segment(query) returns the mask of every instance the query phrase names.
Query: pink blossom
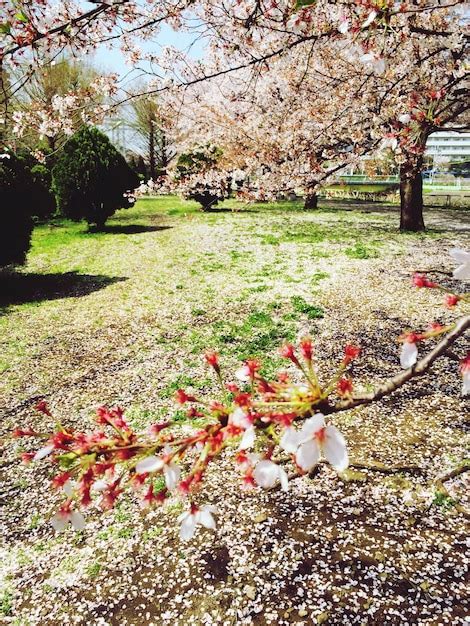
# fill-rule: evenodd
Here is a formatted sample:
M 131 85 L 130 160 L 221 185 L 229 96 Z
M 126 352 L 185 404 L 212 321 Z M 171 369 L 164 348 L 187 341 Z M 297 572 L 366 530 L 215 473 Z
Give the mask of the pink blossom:
M 460 368 L 463 380 L 462 389 L 462 395 L 465 396 L 470 395 L 470 351 L 467 356 L 461 361 Z

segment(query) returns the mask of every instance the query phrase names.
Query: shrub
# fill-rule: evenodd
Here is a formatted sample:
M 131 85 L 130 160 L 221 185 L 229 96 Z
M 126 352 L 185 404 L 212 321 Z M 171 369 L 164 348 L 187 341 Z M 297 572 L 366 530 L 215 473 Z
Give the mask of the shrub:
M 59 211 L 65 216 L 77 221 L 84 219 L 91 225 L 95 225 L 99 229 L 103 227 L 107 219 L 119 208 L 129 208 L 133 203 L 133 198 L 125 194 L 139 186 L 139 179 L 107 137 L 94 127 L 84 127 L 70 138 L 64 146 L 63 151 L 52 171 L 53 185 Z
M 174 177 L 178 190 L 185 199 L 196 200 L 202 207 L 203 211 L 209 210 L 220 201 L 228 197 L 230 193 L 230 179 L 225 172 L 217 171 L 217 164 L 223 152 L 212 144 L 191 149 L 180 155 L 177 161 Z
M 2 226 L 0 230 L 0 267 L 23 264 L 30 246 L 30 240 L 33 224 L 31 215 L 33 211 L 35 185 L 30 172 L 21 159 L 13 153 L 7 152 L 0 159 L 0 213 Z
M 25 168 L 29 170 L 31 177 L 31 183 L 34 189 L 31 205 L 31 211 L 32 217 L 42 221 L 46 220 L 53 215 L 56 209 L 56 204 L 55 197 L 52 191 L 52 178 L 50 162 L 53 157 L 47 155 L 49 151 L 41 149 L 41 152 L 45 153 L 48 159 L 47 165 L 38 161 L 32 153 L 26 150 L 21 150 L 15 154 L 22 162 Z
M 50 169 L 43 164 L 37 163 L 31 167 L 30 171 L 32 176 L 34 186 L 36 191 L 35 196 L 35 201 L 33 207 L 33 216 L 41 220 L 45 220 L 53 215 L 56 209 L 56 204 L 55 197 L 51 190 L 52 182 L 52 177 Z

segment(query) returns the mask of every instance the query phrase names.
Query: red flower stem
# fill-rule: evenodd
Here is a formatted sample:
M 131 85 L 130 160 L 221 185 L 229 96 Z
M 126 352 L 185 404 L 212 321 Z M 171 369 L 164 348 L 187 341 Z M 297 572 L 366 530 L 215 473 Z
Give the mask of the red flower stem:
M 320 400 L 325 400 L 336 387 L 337 384 L 346 370 L 346 365 L 342 362 L 339 367 L 335 376 L 331 380 L 329 384 L 327 385 L 320 398 Z

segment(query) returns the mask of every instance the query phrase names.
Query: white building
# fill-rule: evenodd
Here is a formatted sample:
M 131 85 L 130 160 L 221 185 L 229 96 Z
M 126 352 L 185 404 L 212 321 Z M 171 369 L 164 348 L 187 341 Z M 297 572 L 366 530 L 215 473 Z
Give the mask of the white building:
M 428 139 L 426 146 L 426 155 L 432 157 L 435 165 L 440 161 L 458 161 L 470 159 L 470 132 L 459 133 L 454 131 L 439 131 L 432 134 Z

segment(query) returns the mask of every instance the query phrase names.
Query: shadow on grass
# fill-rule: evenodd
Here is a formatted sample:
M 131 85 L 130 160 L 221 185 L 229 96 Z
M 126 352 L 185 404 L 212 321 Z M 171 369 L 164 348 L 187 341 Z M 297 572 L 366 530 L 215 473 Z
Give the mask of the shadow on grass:
M 50 300 L 74 297 L 82 297 L 115 283 L 127 280 L 127 278 L 117 277 L 110 277 L 102 275 L 94 275 L 80 274 L 73 271 L 64 273 L 51 274 L 21 273 L 0 273 L 0 312 L 4 312 L 7 307 L 11 305 L 40 302 L 46 300 Z
M 162 231 L 172 228 L 171 226 L 150 226 L 135 224 L 121 225 L 123 224 L 117 224 L 113 225 L 106 225 L 100 231 L 92 229 L 86 232 L 85 234 L 129 234 L 127 235 Z
M 202 209 L 198 212 L 203 215 L 224 214 L 247 214 L 260 213 L 265 211 L 265 209 L 253 206 L 246 206 L 222 207 L 217 207 L 213 208 L 203 211 Z

